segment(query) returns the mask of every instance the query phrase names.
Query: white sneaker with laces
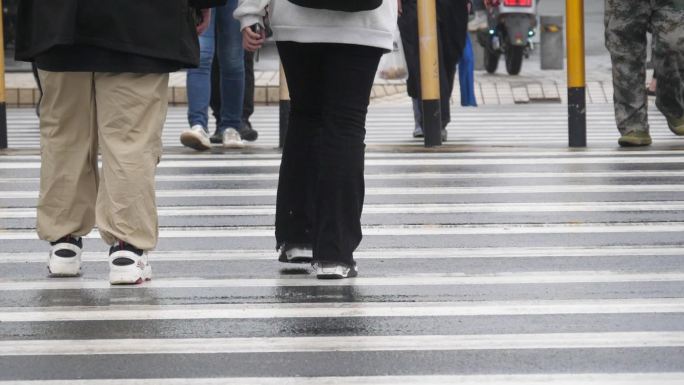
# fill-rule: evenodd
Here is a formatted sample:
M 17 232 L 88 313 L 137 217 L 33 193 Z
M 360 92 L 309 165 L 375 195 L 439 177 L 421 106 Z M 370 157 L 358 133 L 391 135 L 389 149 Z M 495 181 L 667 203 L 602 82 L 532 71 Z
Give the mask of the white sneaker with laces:
M 145 251 L 138 249 L 131 245 L 123 242 L 118 242 L 110 248 L 109 262 L 110 272 L 109 279 L 111 285 L 130 284 L 139 284 L 151 280 L 151 267 L 148 260 L 148 255 Z
M 209 135 L 206 129 L 200 125 L 194 125 L 189 130 L 185 130 L 181 133 L 180 140 L 183 145 L 194 149 L 199 151 L 203 151 L 211 148 L 211 144 L 210 140 Z
M 72 277 L 80 275 L 81 269 L 82 239 L 78 237 L 67 236 L 60 239 L 55 242 L 51 242 L 51 248 L 48 263 L 48 270 L 51 277 Z
M 223 134 L 223 147 L 228 148 L 244 148 L 245 145 L 240 135 L 236 129 L 232 128 L 226 128 Z

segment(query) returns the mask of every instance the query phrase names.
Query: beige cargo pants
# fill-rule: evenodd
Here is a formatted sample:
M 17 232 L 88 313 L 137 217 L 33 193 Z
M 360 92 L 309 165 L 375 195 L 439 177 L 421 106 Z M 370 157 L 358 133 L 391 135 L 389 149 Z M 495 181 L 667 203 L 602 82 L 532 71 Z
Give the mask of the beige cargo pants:
M 155 173 L 162 149 L 161 136 L 167 110 L 168 74 L 99 73 L 81 72 L 55 72 L 39 71 L 44 95 L 40 105 L 41 159 L 40 192 L 37 210 L 37 231 L 40 239 L 54 241 L 66 235 L 87 235 L 96 223 L 104 241 L 111 245 L 119 239 L 145 251 L 154 248 L 158 238 L 158 224 L 155 194 Z M 102 171 L 98 171 L 98 147 L 102 156 Z

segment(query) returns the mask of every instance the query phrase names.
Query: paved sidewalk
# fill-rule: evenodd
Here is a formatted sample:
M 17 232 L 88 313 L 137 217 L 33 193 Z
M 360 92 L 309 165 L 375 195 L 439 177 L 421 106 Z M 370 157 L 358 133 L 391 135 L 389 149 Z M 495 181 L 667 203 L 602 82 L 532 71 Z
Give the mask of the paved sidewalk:
M 517 76 L 510 76 L 501 72 L 491 75 L 483 71 L 475 71 L 475 93 L 479 105 L 496 105 L 542 103 L 566 103 L 566 74 L 564 70 L 539 70 L 539 58 L 535 54 L 524 63 L 522 73 Z M 587 56 L 587 104 L 612 103 L 612 85 L 609 59 L 605 56 Z M 9 107 L 29 107 L 35 105 L 40 97 L 32 73 L 6 73 L 7 103 Z M 279 75 L 277 71 L 256 71 L 255 76 L 255 99 L 258 104 L 273 105 L 279 102 Z M 405 80 L 387 80 L 377 77 L 371 96 L 377 103 L 407 101 Z M 170 75 L 171 105 L 185 105 L 187 101 L 185 84 L 186 80 L 186 72 L 177 72 Z M 457 79 L 453 101 L 457 103 L 460 97 Z

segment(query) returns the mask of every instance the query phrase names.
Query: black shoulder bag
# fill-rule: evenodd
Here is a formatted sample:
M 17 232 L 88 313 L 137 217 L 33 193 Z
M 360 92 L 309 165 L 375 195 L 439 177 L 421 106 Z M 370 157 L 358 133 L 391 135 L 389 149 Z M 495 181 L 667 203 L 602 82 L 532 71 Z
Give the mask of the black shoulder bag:
M 371 11 L 381 6 L 383 0 L 288 0 L 292 3 L 304 7 L 318 9 L 322 9 L 338 11 L 350 12 Z
M 217 7 L 226 5 L 227 1 L 228 0 L 189 0 L 188 2 L 190 6 L 195 8 L 202 9 Z

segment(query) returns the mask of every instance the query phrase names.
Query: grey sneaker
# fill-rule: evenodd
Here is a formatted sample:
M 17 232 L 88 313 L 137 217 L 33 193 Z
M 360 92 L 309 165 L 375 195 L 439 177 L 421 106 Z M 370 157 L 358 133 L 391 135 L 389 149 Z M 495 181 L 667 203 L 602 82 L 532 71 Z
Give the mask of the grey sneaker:
M 233 128 L 226 128 L 223 134 L 223 147 L 228 148 L 244 148 L 245 145 L 240 136 L 237 130 Z
M 311 245 L 301 244 L 289 244 L 285 243 L 280 247 L 279 252 L 279 256 L 278 261 L 285 263 L 311 263 L 312 259 L 312 250 Z
M 343 263 L 335 262 L 314 262 L 312 266 L 316 275 L 318 279 L 335 279 L 352 278 L 358 276 L 358 270 L 355 262 L 351 266 Z
M 180 138 L 181 143 L 185 146 L 200 151 L 209 150 L 211 146 L 209 135 L 206 129 L 200 125 L 194 125 L 189 129 L 182 132 Z
M 634 130 L 626 133 L 619 138 L 618 144 L 623 147 L 634 147 L 647 146 L 651 144 L 652 140 L 648 132 L 644 131 L 634 131 Z

